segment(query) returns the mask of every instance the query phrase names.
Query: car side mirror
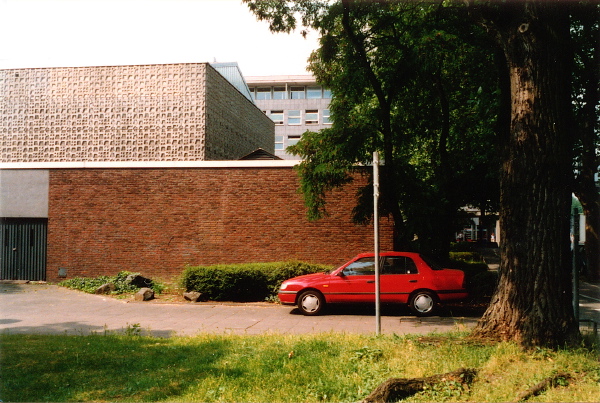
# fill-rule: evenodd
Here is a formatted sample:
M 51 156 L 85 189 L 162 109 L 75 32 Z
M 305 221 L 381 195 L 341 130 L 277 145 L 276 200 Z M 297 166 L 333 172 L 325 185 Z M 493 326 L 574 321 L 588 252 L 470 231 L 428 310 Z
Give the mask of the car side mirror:
M 343 270 L 339 272 L 338 271 L 337 276 L 343 277 L 347 276 L 346 275 Z

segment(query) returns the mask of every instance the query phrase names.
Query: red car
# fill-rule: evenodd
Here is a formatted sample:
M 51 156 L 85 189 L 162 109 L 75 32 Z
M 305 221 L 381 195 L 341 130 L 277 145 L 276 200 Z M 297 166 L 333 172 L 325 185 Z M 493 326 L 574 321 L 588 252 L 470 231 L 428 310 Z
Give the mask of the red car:
M 399 252 L 385 252 L 380 254 L 380 303 L 396 303 L 407 304 L 412 312 L 418 316 L 432 315 L 436 310 L 438 303 L 466 298 L 465 280 L 464 271 L 442 268 L 431 260 L 417 253 Z M 288 279 L 282 283 L 278 295 L 282 304 L 295 305 L 305 315 L 318 315 L 326 304 L 341 303 L 375 303 L 375 262 L 373 253 L 363 253 L 336 269 L 328 273 L 311 274 Z

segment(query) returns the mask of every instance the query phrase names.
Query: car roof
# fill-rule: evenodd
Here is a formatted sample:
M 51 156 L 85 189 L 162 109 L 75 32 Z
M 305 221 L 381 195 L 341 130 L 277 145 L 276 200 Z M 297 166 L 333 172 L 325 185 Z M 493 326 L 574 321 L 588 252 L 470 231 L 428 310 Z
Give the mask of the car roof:
M 379 255 L 382 256 L 404 256 L 413 257 L 420 256 L 420 254 L 419 253 L 411 252 L 389 251 L 385 251 L 387 252 L 380 252 Z M 372 257 L 376 256 L 374 252 L 364 252 L 366 253 L 360 253 L 354 258 Z

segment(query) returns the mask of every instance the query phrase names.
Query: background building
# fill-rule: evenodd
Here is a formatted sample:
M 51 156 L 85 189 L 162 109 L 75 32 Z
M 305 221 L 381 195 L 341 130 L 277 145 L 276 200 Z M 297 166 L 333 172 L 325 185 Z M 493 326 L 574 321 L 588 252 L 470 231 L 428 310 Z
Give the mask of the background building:
M 246 81 L 257 106 L 275 122 L 275 155 L 285 159 L 298 159 L 284 150 L 289 146 L 297 143 L 305 131 L 317 131 L 331 125 L 329 106 L 331 99 L 331 91 L 317 84 L 315 78 L 310 75 L 298 75 L 296 76 L 252 76 L 246 77 Z

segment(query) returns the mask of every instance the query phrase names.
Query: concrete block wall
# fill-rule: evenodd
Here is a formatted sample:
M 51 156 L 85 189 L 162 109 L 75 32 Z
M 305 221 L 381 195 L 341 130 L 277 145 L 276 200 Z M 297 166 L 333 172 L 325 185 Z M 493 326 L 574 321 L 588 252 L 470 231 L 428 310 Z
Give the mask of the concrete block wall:
M 136 161 L 188 161 L 205 160 L 207 147 L 206 136 L 207 105 L 212 101 L 206 97 L 207 74 L 213 76 L 218 73 L 206 63 L 190 64 L 21 69 L 0 70 L 0 162 Z M 228 115 L 212 114 L 213 126 L 239 124 L 236 120 L 249 121 L 264 120 L 264 114 L 250 102 L 225 79 L 217 80 L 212 77 L 211 86 L 218 86 L 226 105 L 236 108 L 237 112 Z M 255 135 L 257 131 L 262 135 L 242 151 L 235 146 L 230 148 L 219 145 L 218 159 L 237 159 L 259 147 L 269 149 L 273 143 L 273 129 L 265 135 L 261 130 L 269 130 L 270 126 L 264 123 L 253 131 L 238 128 L 225 132 L 221 131 L 214 137 L 226 143 L 236 144 Z M 244 104 L 246 108 L 239 108 L 239 104 Z
M 256 105 L 240 93 L 234 98 L 231 94 L 233 86 L 216 70 L 209 68 L 206 73 L 206 97 L 207 101 L 206 120 L 206 149 L 205 160 L 217 160 L 232 159 L 227 156 L 236 156 L 236 160 L 260 148 L 274 154 L 274 134 L 275 126 L 272 120 L 258 109 Z
M 186 265 L 280 261 L 294 259 L 310 262 L 338 265 L 361 252 L 373 250 L 373 227 L 369 225 L 354 225 L 351 218 L 355 192 L 364 179 L 358 174 L 356 182 L 328 195 L 330 217 L 316 222 L 308 222 L 301 195 L 297 194 L 298 176 L 291 167 L 280 168 L 74 169 L 50 169 L 47 269 L 47 281 L 58 281 L 59 268 L 66 269 L 68 277 L 110 275 L 122 270 L 136 271 L 153 278 L 172 279 L 179 275 Z M 385 217 L 381 223 L 381 250 L 392 250 L 392 224 Z

